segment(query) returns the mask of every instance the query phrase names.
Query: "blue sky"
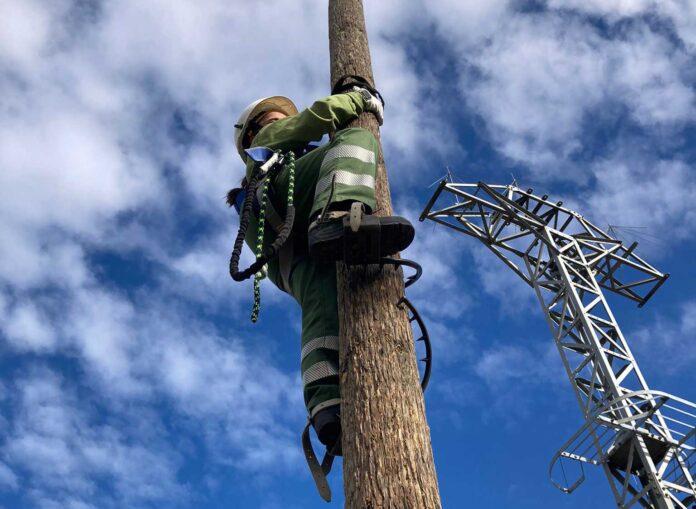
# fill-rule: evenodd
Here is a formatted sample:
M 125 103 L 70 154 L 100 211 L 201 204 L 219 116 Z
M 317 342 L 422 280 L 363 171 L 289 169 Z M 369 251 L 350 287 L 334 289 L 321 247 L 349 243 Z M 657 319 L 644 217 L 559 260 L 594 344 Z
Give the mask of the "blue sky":
M 266 282 L 259 324 L 250 324 L 252 285 L 232 283 L 226 270 L 237 219 L 224 205 L 224 196 L 244 172 L 232 142 L 233 125 L 241 108 L 258 97 L 284 93 L 304 108 L 329 92 L 326 1 L 2 0 L 0 45 L 0 508 L 323 508 L 300 453 L 299 435 L 305 419 L 299 372 L 299 311 L 293 301 Z M 696 401 L 696 308 L 694 254 L 696 175 L 695 77 L 696 13 L 689 0 L 550 0 L 544 1 L 366 0 L 366 15 L 377 85 L 387 99 L 383 143 L 396 211 L 415 220 L 448 165 L 460 181 L 517 182 L 570 204 L 597 224 L 641 227 L 621 230 L 625 241 L 640 240 L 639 253 L 672 277 L 643 310 L 612 296 L 609 301 L 651 387 Z M 416 242 L 405 254 L 423 264 L 425 275 L 408 293 L 423 313 L 433 336 L 435 364 L 426 402 L 444 507 L 611 508 L 614 501 L 601 471 L 589 469 L 587 482 L 569 497 L 553 489 L 547 478 L 550 456 L 581 424 L 581 416 L 534 294 L 473 240 L 418 222 Z M 339 465 L 330 480 L 340 507 L 342 479 Z

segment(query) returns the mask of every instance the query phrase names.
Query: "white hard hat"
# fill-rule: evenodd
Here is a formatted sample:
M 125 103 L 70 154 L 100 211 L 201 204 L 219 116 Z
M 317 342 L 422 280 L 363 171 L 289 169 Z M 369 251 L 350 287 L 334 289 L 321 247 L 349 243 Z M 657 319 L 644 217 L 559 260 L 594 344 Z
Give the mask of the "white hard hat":
M 245 108 L 234 127 L 235 144 L 242 160 L 245 162 L 247 157 L 245 153 L 243 144 L 248 127 L 249 128 L 251 121 L 263 113 L 267 113 L 273 111 L 277 111 L 290 116 L 297 114 L 298 110 L 294 104 L 289 98 L 282 96 L 273 96 L 256 100 Z

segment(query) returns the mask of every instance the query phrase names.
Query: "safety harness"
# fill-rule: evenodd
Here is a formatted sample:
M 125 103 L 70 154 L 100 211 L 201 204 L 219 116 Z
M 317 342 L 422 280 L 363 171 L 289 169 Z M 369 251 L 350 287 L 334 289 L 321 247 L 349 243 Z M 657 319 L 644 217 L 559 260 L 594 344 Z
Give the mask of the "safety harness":
M 282 281 L 285 291 L 289 291 L 290 286 L 289 282 L 292 259 L 292 242 L 287 242 L 294 224 L 295 212 L 294 201 L 295 155 L 291 150 L 284 154 L 279 151 L 275 152 L 264 147 L 246 150 L 251 158 L 264 163 L 256 168 L 248 182 L 243 188 L 237 188 L 230 191 L 227 198 L 228 204 L 235 207 L 240 215 L 239 229 L 230 258 L 229 269 L 232 279 L 239 282 L 245 280 L 254 275 L 254 302 L 251 318 L 252 323 L 257 321 L 260 309 L 260 282 L 265 277 L 264 268 L 268 262 L 278 256 Z M 286 218 L 282 220 L 269 199 L 269 187 L 271 178 L 284 169 L 288 171 L 288 187 Z M 258 206 L 258 225 L 255 249 L 256 259 L 247 269 L 239 271 L 239 261 L 254 205 Z M 278 236 L 267 249 L 263 249 L 266 219 Z

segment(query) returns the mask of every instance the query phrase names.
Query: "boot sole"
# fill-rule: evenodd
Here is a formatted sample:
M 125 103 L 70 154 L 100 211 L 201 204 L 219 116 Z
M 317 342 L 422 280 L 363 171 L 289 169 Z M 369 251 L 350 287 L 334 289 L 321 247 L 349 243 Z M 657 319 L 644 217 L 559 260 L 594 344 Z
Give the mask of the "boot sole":
M 378 260 L 360 261 L 363 257 L 361 251 L 368 251 L 358 242 L 346 240 L 345 230 L 347 226 L 347 219 L 343 221 L 335 221 L 321 226 L 309 232 L 309 256 L 328 261 L 335 261 L 344 260 L 346 253 L 350 253 L 350 258 L 354 264 L 367 263 L 376 263 Z M 415 231 L 411 223 L 404 218 L 397 216 L 388 216 L 386 217 L 379 217 L 380 235 L 379 257 L 390 256 L 407 248 L 413 240 Z

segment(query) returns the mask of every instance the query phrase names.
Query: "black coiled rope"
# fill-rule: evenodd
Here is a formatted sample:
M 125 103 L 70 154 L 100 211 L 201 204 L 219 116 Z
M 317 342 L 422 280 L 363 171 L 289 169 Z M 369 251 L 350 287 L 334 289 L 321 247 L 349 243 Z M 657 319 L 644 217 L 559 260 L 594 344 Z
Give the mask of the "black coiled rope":
M 256 247 L 256 259 L 247 269 L 240 271 L 238 267 L 241 254 L 250 220 L 253 203 L 258 187 L 265 178 L 270 179 L 272 169 L 268 174 L 264 174 L 260 171 L 255 172 L 245 188 L 245 198 L 240 215 L 240 223 L 238 232 L 230 259 L 229 270 L 232 279 L 239 282 L 243 281 L 255 274 L 254 291 L 255 300 L 252 315 L 252 322 L 256 322 L 260 306 L 260 271 L 268 262 L 276 257 L 292 232 L 295 216 L 294 198 L 295 158 L 293 151 L 289 151 L 284 158 L 284 166 L 289 172 L 289 180 L 286 215 L 275 240 L 267 249 L 263 250 L 263 241 L 265 222 L 265 205 L 267 198 L 268 180 L 265 181 L 260 205 L 261 209 L 259 216 L 258 235 Z
M 244 281 L 259 270 L 264 265 L 258 263 L 258 260 L 247 269 L 243 271 L 238 270 L 239 261 L 241 254 L 248 226 L 255 193 L 259 182 L 263 176 L 259 171 L 252 176 L 245 189 L 246 195 L 240 215 L 240 221 L 239 228 L 231 256 L 229 265 L 229 269 L 232 279 L 238 282 Z

